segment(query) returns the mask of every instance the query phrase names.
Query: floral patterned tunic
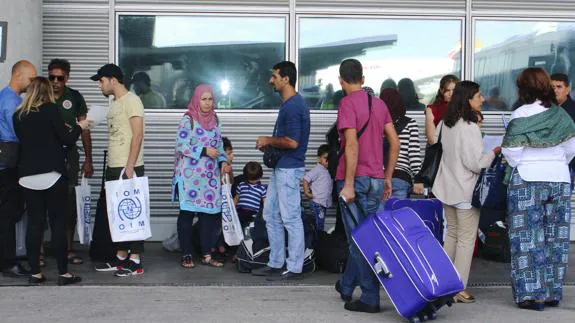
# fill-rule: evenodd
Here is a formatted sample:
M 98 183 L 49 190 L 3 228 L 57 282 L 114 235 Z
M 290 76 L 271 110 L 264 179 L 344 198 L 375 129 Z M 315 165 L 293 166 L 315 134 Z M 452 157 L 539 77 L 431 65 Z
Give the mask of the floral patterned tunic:
M 177 135 L 175 151 L 175 163 L 172 186 L 172 201 L 179 201 L 181 210 L 214 214 L 221 214 L 221 180 L 219 163 L 227 161 L 223 146 L 221 131 L 218 126 L 211 130 L 206 130 L 189 116 L 185 115 L 180 122 Z M 216 159 L 201 155 L 203 148 L 217 148 L 221 155 Z

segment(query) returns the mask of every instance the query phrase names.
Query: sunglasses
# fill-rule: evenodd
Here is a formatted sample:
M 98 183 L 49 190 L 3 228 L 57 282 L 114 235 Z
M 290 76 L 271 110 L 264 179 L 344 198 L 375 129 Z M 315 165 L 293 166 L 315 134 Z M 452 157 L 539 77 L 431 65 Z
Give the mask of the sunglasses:
M 59 82 L 64 82 L 65 80 L 65 76 L 59 76 L 53 75 L 49 75 L 49 80 L 53 82 L 53 81 L 57 80 Z

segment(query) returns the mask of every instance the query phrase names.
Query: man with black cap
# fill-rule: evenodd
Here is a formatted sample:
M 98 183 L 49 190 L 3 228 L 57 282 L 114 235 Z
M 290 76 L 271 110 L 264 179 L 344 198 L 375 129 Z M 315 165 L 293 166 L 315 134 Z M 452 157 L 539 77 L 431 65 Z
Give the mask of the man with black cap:
M 125 167 L 125 178 L 132 178 L 135 174 L 139 177 L 144 176 L 143 149 L 144 127 L 144 108 L 139 96 L 127 90 L 124 84 L 124 76 L 122 70 L 116 64 L 105 64 L 90 79 L 99 82 L 99 87 L 105 97 L 114 96 L 108 116 L 109 139 L 106 175 L 106 180 L 117 180 Z M 122 277 L 134 275 L 140 275 L 144 273 L 140 257 L 144 245 L 143 241 L 130 241 L 117 244 L 117 254 L 114 260 L 96 267 L 96 271 L 115 271 L 115 276 Z

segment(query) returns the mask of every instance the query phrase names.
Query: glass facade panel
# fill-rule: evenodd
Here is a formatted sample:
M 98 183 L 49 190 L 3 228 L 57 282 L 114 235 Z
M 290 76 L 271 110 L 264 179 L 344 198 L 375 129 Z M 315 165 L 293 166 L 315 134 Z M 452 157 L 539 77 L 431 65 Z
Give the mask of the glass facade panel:
M 549 73 L 565 73 L 572 79 L 575 75 L 575 23 L 532 21 L 503 21 L 477 20 L 475 26 L 474 73 L 474 80 L 481 85 L 486 101 L 484 105 L 484 110 L 491 111 L 510 111 L 517 101 L 517 92 L 515 82 L 517 77 L 522 70 L 528 67 L 542 67 Z
M 140 96 L 146 108 L 185 108 L 192 96 L 195 86 L 202 83 L 210 83 L 214 88 L 219 109 L 276 109 L 282 101 L 268 84 L 271 67 L 276 63 L 285 59 L 286 45 L 286 19 L 282 17 L 233 17 L 150 15 L 119 15 L 118 61 L 126 76 L 125 82 L 129 88 Z
M 439 79 L 446 74 L 454 74 L 460 77 L 461 69 L 459 60 L 461 48 L 461 20 L 385 19 L 317 18 L 300 18 L 299 33 L 299 92 L 305 97 L 311 109 L 335 109 L 342 94 L 338 79 L 340 62 L 347 58 L 356 58 L 363 64 L 365 79 L 365 86 L 370 86 L 377 95 L 382 87 L 398 86 L 408 110 L 421 110 L 433 100 L 439 86 Z

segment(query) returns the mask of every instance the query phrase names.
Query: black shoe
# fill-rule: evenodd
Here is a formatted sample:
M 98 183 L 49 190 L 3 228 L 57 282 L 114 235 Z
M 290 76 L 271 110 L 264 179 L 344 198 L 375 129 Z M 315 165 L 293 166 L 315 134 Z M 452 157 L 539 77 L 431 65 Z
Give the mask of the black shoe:
M 268 281 L 275 281 L 279 280 L 286 281 L 303 280 L 303 274 L 301 273 L 294 273 L 289 271 L 285 271 L 278 276 L 272 276 L 267 278 Z
M 350 295 L 345 295 L 341 290 L 341 284 L 339 280 L 335 283 L 335 290 L 339 293 L 342 300 L 346 302 L 350 302 L 352 300 L 352 296 Z
M 357 312 L 374 313 L 379 313 L 380 311 L 380 307 L 378 306 L 371 306 L 364 303 L 358 300 L 351 302 L 347 302 L 344 307 L 346 310 L 351 311 Z
M 96 271 L 103 272 L 117 271 L 122 269 L 128 262 L 128 259 L 122 260 L 121 260 L 116 257 L 114 257 L 114 259 L 109 262 L 108 262 L 98 265 L 95 267 Z
M 560 301 L 558 300 L 554 300 L 552 301 L 547 301 L 545 302 L 545 306 L 554 307 L 558 307 L 560 305 Z
M 126 277 L 131 276 L 140 275 L 144 274 L 144 270 L 141 262 L 138 264 L 133 261 L 129 260 L 124 266 L 113 274 L 117 277 Z
M 279 275 L 282 273 L 282 269 L 280 268 L 273 268 L 266 266 L 264 266 L 264 267 L 256 269 L 254 269 L 251 271 L 252 275 L 257 276 L 270 276 Z
M 40 279 L 31 275 L 29 277 L 29 284 L 34 285 L 42 284 L 42 283 L 46 282 L 47 279 L 46 278 L 43 274 Z
M 17 278 L 21 278 L 28 277 L 31 273 L 22 266 L 23 265 L 17 264 L 9 268 L 4 269 L 3 272 L 3 276 Z
M 71 277 L 61 276 L 61 274 L 58 278 L 58 283 L 57 281 L 58 286 L 62 286 L 67 285 L 78 283 L 82 281 L 81 277 L 73 275 Z

